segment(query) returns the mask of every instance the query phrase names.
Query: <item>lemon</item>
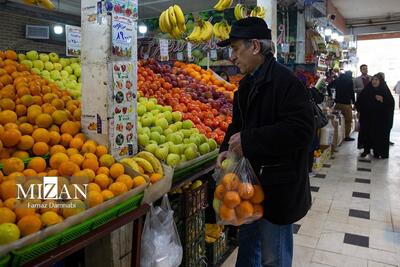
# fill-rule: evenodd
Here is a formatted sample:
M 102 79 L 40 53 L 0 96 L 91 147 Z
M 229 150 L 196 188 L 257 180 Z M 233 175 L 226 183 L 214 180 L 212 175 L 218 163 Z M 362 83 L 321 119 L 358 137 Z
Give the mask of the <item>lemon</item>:
M 20 231 L 16 224 L 10 223 L 4 223 L 0 225 L 0 245 L 3 245 L 11 243 L 19 239 L 20 235 Z

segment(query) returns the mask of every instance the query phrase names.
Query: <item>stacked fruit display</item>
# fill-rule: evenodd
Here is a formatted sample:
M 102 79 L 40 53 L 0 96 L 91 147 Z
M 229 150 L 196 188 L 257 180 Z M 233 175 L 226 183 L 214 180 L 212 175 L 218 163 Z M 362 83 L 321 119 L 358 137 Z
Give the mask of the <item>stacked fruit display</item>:
M 263 7 L 257 6 L 255 7 L 254 7 L 250 14 L 251 17 L 256 17 L 264 19 L 265 17 L 265 8 Z
M 233 0 L 219 0 L 215 6 L 214 5 L 214 9 L 218 11 L 222 11 L 228 8 L 230 8 L 233 2 Z
M 243 19 L 247 17 L 247 9 L 245 5 L 239 3 L 235 6 L 234 11 L 234 15 L 236 20 L 238 20 Z
M 18 57 L 19 62 L 27 66 L 35 73 L 40 75 L 46 79 L 50 82 L 54 82 L 59 87 L 63 89 L 67 89 L 75 99 L 80 99 L 81 95 L 81 67 L 79 58 L 61 58 L 55 53 L 48 53 L 50 54 L 40 53 L 40 54 L 36 51 L 30 51 L 25 54 L 19 54 Z
M 192 32 L 187 38 L 188 41 L 196 43 L 204 42 L 208 42 L 212 37 L 214 30 L 214 28 L 211 22 L 202 20 L 203 19 L 198 19 Z M 221 31 L 220 26 L 218 29 Z
M 155 183 L 164 177 L 164 171 L 162 166 L 160 160 L 151 153 L 147 151 L 142 151 L 133 157 L 121 159 L 121 162 L 127 165 L 132 168 L 132 169 L 149 177 L 151 183 Z
M 182 34 L 186 31 L 185 20 L 185 18 L 181 8 L 177 5 L 173 5 L 175 6 L 171 6 L 166 10 L 162 12 L 159 18 L 159 27 L 162 33 L 167 33 L 172 37 L 177 39 L 181 38 Z
M 225 21 L 218 22 L 214 24 L 213 28 L 213 32 L 215 37 L 221 39 L 221 40 L 225 40 L 229 38 L 229 34 L 231 30 L 231 26 L 224 20 Z
M 114 158 L 109 154 L 106 147 L 98 144 L 92 140 L 87 140 L 80 130 L 80 101 L 72 99 L 71 95 L 66 91 L 62 90 L 54 83 L 42 78 L 33 72 L 29 72 L 27 65 L 17 63 L 17 53 L 10 51 L 0 52 L 0 160 L 2 167 L 0 174 L 0 245 L 12 242 L 21 236 L 25 236 L 38 231 L 44 227 L 59 223 L 65 218 L 69 217 L 81 212 L 87 207 L 92 207 L 147 182 L 143 176 L 132 177 L 126 174 L 124 166 L 115 162 Z M 86 200 L 70 200 L 77 208 L 45 208 L 27 207 L 27 203 L 16 199 L 17 195 L 17 184 L 21 184 L 26 190 L 30 185 L 40 183 L 43 176 L 59 176 L 59 184 L 71 189 L 72 184 L 88 183 L 88 194 Z M 32 200 L 37 204 L 57 204 L 50 201 Z M 72 177 L 69 181 L 65 177 Z M 25 167 L 24 161 L 28 162 Z M 44 159 L 48 156 L 49 160 Z
M 172 106 L 159 106 L 155 98 L 148 99 L 144 97 L 139 97 L 138 102 L 138 143 L 147 151 L 155 155 L 159 160 L 163 160 L 169 165 L 174 167 L 183 162 L 191 160 L 215 150 L 217 148 L 217 144 L 215 140 L 207 138 L 204 134 L 200 134 L 198 129 L 194 128 L 194 123 L 190 120 L 184 120 L 181 112 L 176 111 L 172 113 Z M 151 164 L 146 164 L 150 167 L 144 169 L 151 171 Z M 136 162 L 140 165 L 142 160 L 138 161 L 136 158 Z M 140 157 L 140 152 L 138 156 Z
M 172 68 L 167 65 L 160 66 L 153 58 L 148 60 L 139 62 L 138 79 L 138 88 L 142 96 L 148 97 L 155 97 L 160 105 L 170 105 L 174 111 L 181 111 L 184 120 L 191 120 L 199 131 L 208 137 L 216 140 L 218 144 L 221 144 L 224 138 L 225 132 L 229 124 L 232 120 L 232 103 L 220 92 L 216 92 L 211 85 L 205 85 L 188 75 L 186 71 L 176 67 Z

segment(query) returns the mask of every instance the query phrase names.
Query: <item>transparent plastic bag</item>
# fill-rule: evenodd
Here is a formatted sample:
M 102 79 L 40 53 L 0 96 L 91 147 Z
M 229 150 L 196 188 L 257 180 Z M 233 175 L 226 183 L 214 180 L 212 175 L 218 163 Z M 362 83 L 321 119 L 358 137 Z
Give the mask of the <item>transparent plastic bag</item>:
M 236 226 L 253 222 L 259 219 L 263 216 L 263 209 L 264 193 L 260 184 L 249 161 L 245 157 L 237 158 L 234 153 L 229 153 L 227 157 L 222 163 L 222 167 L 216 170 L 214 174 L 217 184 L 214 194 L 213 207 L 216 213 L 217 221 L 218 224 L 229 225 L 234 225 Z
M 141 267 L 176 267 L 180 265 L 183 255 L 183 251 L 178 232 L 173 217 L 173 211 L 171 208 L 167 195 L 164 195 L 161 205 L 162 206 L 156 207 L 151 206 L 150 210 L 146 216 L 141 243 Z

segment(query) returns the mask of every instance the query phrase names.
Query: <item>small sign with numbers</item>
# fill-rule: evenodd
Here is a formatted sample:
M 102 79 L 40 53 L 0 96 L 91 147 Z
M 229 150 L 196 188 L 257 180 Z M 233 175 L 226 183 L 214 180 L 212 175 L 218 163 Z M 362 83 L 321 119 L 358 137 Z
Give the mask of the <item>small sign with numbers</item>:
M 130 58 L 132 55 L 134 27 L 133 19 L 123 16 L 118 15 L 114 15 L 112 21 L 112 55 L 118 57 L 126 57 Z
M 161 39 L 159 40 L 160 48 L 160 60 L 163 61 L 168 61 L 169 59 L 168 46 L 169 48 L 168 40 L 166 39 Z

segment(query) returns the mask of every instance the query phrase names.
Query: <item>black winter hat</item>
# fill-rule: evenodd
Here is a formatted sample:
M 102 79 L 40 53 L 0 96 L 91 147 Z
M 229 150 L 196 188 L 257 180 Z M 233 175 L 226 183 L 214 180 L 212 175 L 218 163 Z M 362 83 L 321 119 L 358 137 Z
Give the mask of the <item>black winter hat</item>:
M 229 39 L 217 43 L 218 46 L 225 47 L 231 44 L 232 40 L 245 39 L 264 39 L 271 40 L 271 31 L 268 27 L 267 23 L 263 19 L 256 17 L 248 17 L 243 19 L 236 21 L 232 24 L 232 26 L 230 34 Z

